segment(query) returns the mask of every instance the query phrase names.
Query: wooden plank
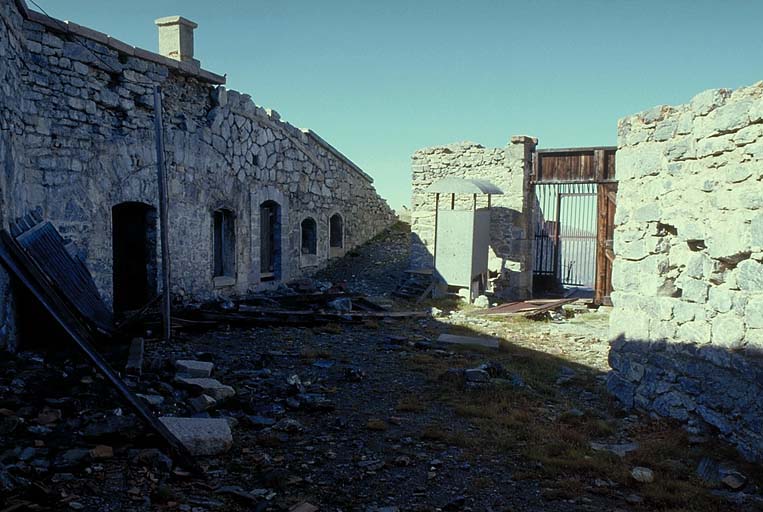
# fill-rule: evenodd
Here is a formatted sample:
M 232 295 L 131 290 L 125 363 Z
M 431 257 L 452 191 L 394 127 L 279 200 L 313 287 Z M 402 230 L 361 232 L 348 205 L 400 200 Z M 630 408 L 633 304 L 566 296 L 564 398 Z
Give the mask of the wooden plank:
M 463 336 L 447 334 L 442 334 L 438 337 L 437 341 L 441 343 L 474 346 L 478 346 L 490 348 L 499 348 L 500 343 L 497 339 L 491 338 L 486 338 Z
M 597 233 L 594 295 L 593 304 L 600 304 L 605 294 L 607 266 L 606 251 L 607 217 L 608 202 L 606 185 L 599 184 L 597 188 Z

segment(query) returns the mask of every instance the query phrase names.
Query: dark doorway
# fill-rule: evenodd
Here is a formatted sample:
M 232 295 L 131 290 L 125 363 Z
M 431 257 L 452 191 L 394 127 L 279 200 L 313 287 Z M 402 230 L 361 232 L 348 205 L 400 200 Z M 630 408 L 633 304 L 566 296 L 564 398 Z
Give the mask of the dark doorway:
M 261 280 L 265 281 L 270 280 L 277 279 L 280 273 L 281 233 L 281 213 L 280 206 L 274 201 L 264 201 L 260 206 L 260 268 Z
M 137 202 L 125 202 L 112 207 L 113 283 L 114 311 L 119 312 L 137 309 L 149 302 L 157 294 L 157 216 L 155 207 Z

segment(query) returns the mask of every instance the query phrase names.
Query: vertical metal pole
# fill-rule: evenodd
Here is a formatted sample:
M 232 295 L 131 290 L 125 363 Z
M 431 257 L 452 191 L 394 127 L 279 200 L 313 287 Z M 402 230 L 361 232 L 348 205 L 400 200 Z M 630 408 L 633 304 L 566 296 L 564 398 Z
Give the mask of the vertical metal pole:
M 437 247 L 437 242 L 438 222 L 439 200 L 440 194 L 436 192 L 435 197 L 435 209 L 434 230 L 433 267 L 433 278 L 436 274 L 436 269 Z
M 170 285 L 170 270 L 168 224 L 168 205 L 167 186 L 165 170 L 161 90 L 160 85 L 155 85 L 154 91 L 155 138 L 157 159 L 157 173 L 159 204 L 161 250 L 162 256 L 162 307 L 163 333 L 165 341 L 171 341 L 171 308 Z

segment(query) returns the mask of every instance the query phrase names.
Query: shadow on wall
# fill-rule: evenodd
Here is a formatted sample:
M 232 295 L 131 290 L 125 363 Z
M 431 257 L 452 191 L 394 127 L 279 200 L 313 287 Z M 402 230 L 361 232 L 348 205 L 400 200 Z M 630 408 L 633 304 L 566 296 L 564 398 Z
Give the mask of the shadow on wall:
M 708 428 L 735 446 L 746 459 L 763 464 L 763 401 L 759 400 L 763 392 L 763 349 L 734 350 L 710 345 L 680 344 L 665 340 L 652 341 L 632 340 L 619 336 L 612 341 L 609 356 L 609 363 L 612 370 L 608 375 L 607 388 L 626 408 L 654 412 L 661 416 L 688 423 L 690 431 L 702 432 Z

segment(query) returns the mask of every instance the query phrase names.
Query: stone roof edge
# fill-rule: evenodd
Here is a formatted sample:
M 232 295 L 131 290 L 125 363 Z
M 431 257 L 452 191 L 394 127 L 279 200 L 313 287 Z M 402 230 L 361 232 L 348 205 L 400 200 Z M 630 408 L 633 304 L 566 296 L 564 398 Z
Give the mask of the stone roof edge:
M 348 165 L 355 171 L 370 183 L 374 182 L 373 178 L 365 172 L 347 157 L 342 153 L 312 130 L 304 128 L 300 130 L 317 143 L 322 146 L 338 158 Z
M 63 21 L 29 9 L 25 0 L 15 0 L 18 9 L 25 18 L 60 32 L 69 33 L 92 40 L 122 53 L 159 64 L 175 70 L 182 74 L 188 75 L 213 84 L 220 85 L 227 83 L 225 77 L 203 69 L 199 66 L 190 62 L 178 61 L 144 49 L 130 45 L 101 32 L 77 24 L 69 21 Z

